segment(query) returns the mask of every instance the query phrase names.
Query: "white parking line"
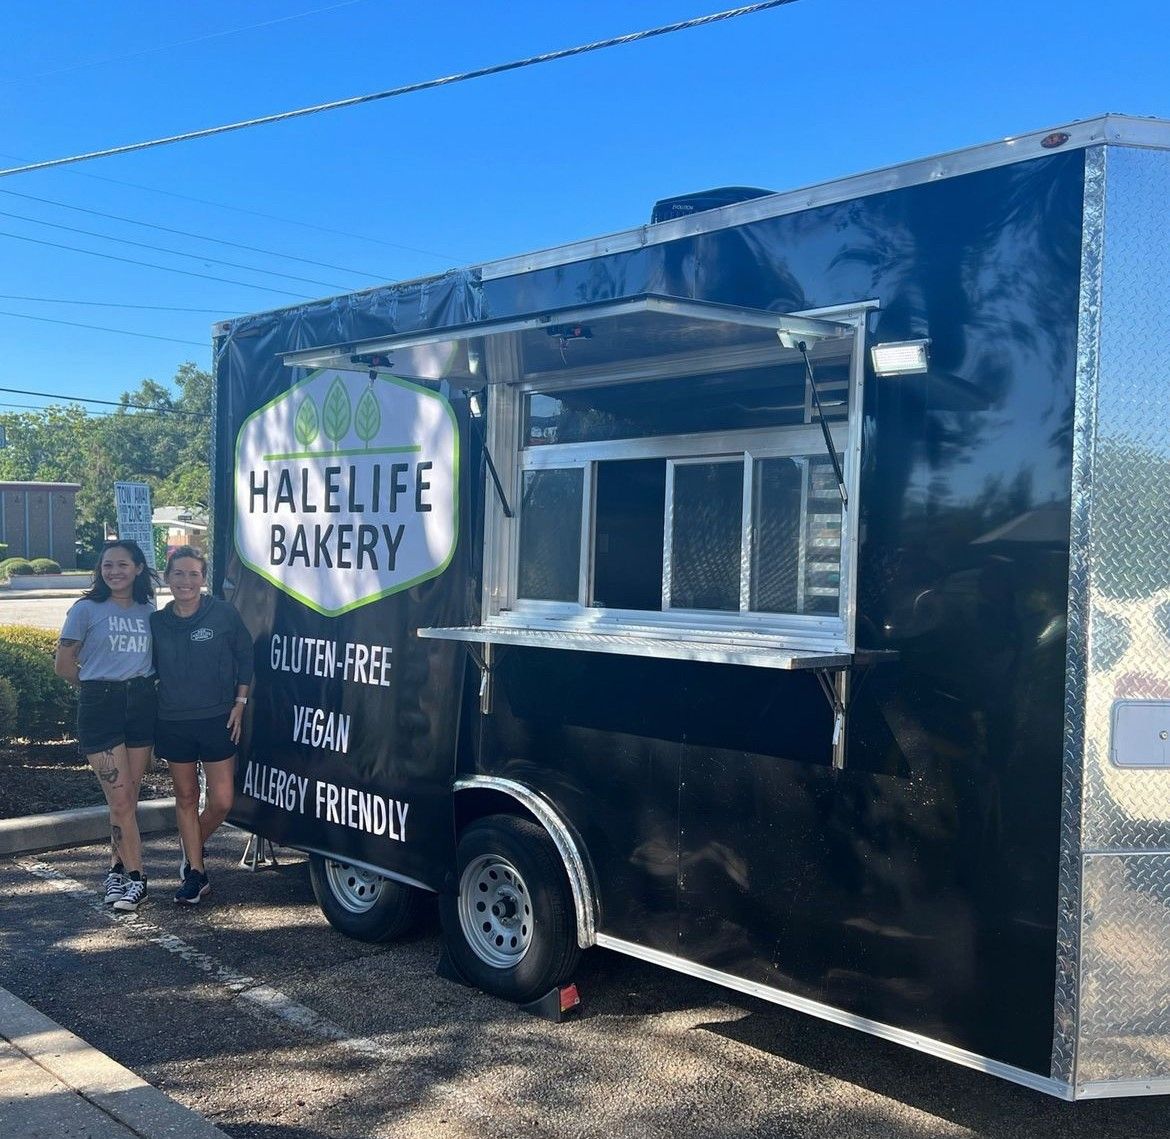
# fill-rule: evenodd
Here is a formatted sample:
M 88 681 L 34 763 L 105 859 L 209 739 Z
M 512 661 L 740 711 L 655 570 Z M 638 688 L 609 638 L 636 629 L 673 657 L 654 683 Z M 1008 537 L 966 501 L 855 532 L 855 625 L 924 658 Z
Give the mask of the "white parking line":
M 354 1037 L 343 1028 L 270 986 L 233 969 L 144 918 L 141 914 L 116 911 L 106 906 L 93 890 L 39 860 L 17 860 L 16 865 L 46 882 L 55 889 L 83 903 L 100 915 L 137 937 L 153 943 L 197 969 L 247 1003 L 251 1011 L 270 1016 L 319 1038 L 332 1041 L 349 1051 L 368 1057 L 384 1060 L 400 1058 L 393 1050 L 367 1037 Z

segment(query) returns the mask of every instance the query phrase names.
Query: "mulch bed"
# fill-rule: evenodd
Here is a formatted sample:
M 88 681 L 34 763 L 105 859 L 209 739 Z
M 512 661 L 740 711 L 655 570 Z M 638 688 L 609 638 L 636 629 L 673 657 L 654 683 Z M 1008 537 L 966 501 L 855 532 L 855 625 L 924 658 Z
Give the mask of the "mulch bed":
M 28 742 L 0 747 L 0 819 L 104 804 L 105 800 L 98 782 L 87 762 L 78 752 L 75 740 Z M 165 761 L 155 760 L 153 770 L 146 773 L 139 798 L 145 799 L 169 796 L 174 793 Z

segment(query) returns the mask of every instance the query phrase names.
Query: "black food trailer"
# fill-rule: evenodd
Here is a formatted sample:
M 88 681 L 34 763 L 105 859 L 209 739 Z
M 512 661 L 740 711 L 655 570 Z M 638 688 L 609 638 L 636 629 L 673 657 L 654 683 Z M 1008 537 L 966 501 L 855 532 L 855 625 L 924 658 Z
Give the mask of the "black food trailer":
M 598 944 L 1069 1098 L 1170 1092 L 1170 537 L 1170 123 L 1111 116 L 796 191 L 671 199 L 659 223 L 534 254 L 234 320 L 216 327 L 215 587 L 234 601 L 256 639 L 258 668 L 232 818 L 256 834 L 309 853 L 316 896 L 333 925 L 359 938 L 389 939 L 407 927 L 424 892 L 438 894 L 447 954 L 465 980 L 526 1003 L 570 980 L 579 951 Z

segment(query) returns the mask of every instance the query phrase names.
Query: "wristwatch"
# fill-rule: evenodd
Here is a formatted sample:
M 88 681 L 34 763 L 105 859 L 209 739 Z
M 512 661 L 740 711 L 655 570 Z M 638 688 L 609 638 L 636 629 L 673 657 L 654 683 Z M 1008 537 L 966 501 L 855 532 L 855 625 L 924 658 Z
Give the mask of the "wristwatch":
M 236 696 L 234 702 L 247 705 L 248 701 L 248 696 Z

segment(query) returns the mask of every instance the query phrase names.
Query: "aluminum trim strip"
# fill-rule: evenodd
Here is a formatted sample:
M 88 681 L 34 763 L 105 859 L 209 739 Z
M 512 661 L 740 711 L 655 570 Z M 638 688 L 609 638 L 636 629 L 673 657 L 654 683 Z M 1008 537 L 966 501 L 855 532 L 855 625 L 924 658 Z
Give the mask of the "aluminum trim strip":
M 596 904 L 585 862 L 568 827 L 548 801 L 530 788 L 516 781 L 496 776 L 477 775 L 457 779 L 453 790 L 493 790 L 509 795 L 530 810 L 553 841 L 565 867 L 573 897 L 577 920 L 577 938 L 580 948 L 588 948 L 596 943 Z
M 853 654 L 736 644 L 732 641 L 719 642 L 642 637 L 613 633 L 577 632 L 566 630 L 516 629 L 480 626 L 442 628 L 425 628 L 417 630 L 419 638 L 475 642 L 525 647 L 607 653 L 738 665 L 786 670 L 846 667 L 853 663 Z
M 276 841 L 275 845 L 328 859 L 332 861 L 366 870 L 379 876 L 422 891 L 432 895 L 438 892 L 419 880 L 374 864 L 347 857 L 343 857 L 319 847 Z
M 1052 1062 L 1053 1075 L 1074 1083 L 1079 1022 L 1082 928 L 1082 806 L 1085 735 L 1084 706 L 1087 687 L 1091 517 L 1094 451 L 1097 428 L 1097 398 L 1103 262 L 1106 147 L 1097 145 L 1086 152 L 1076 369 L 1074 384 L 1074 413 L 1071 497 L 1062 794 L 1058 873 L 1057 949 Z
M 1165 1095 L 1170 1094 L 1170 1080 L 1163 1079 L 1150 1081 L 1132 1080 L 1106 1081 L 1093 1081 L 1077 1085 L 1075 1091 L 1075 1099 L 1083 1100 L 1144 1096 Z
M 982 144 L 726 206 L 687 218 L 632 229 L 488 263 L 480 267 L 480 280 L 485 281 L 636 249 L 849 200 L 1103 143 L 1170 149 L 1170 121 L 1109 115 Z M 1069 139 L 1057 152 L 1041 148 L 1041 140 L 1055 133 L 1068 133 Z
M 855 1029 L 1066 1100 L 1075 1098 L 1070 1085 L 897 1027 L 852 1014 L 828 1005 L 737 977 L 660 951 L 645 947 L 600 932 L 595 936 L 597 945 L 713 983 L 850 1028 Z

